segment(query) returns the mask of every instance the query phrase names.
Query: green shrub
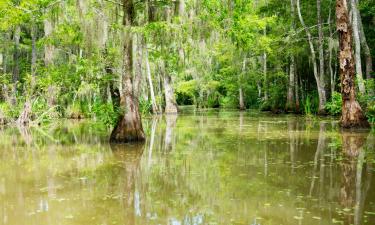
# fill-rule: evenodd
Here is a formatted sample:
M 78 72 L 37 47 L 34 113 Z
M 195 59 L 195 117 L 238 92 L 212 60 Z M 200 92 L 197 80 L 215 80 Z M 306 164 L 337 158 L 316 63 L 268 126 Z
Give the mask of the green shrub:
M 139 107 L 140 113 L 144 115 L 148 114 L 152 112 L 152 102 L 149 100 L 145 100 L 144 98 L 140 98 L 139 103 Z
M 60 117 L 60 116 L 57 110 L 57 106 L 51 108 L 48 104 L 46 99 L 42 98 L 37 98 L 33 101 L 32 108 L 33 120 L 37 120 L 38 123 L 46 123 L 51 121 L 52 119 Z
M 103 103 L 102 101 L 98 100 L 96 101 L 95 101 L 92 107 L 92 111 L 93 115 L 95 118 L 103 123 L 108 126 L 115 126 L 117 122 L 120 115 L 120 111 L 118 108 L 114 108 L 112 103 L 111 102 Z
M 326 103 L 325 108 L 330 115 L 339 115 L 341 114 L 342 106 L 342 98 L 340 93 L 336 92 L 335 91 L 332 95 L 331 99 L 330 101 Z
M 304 102 L 304 113 L 307 115 L 312 115 L 312 109 L 311 111 L 312 105 L 310 94 L 309 96 L 308 94 Z
M 366 115 L 367 117 L 369 122 L 371 123 L 375 123 L 375 101 L 373 101 L 367 108 Z
M 81 104 L 79 102 L 75 102 L 69 105 L 68 106 L 65 112 L 67 118 L 76 119 L 81 119 L 85 118 L 85 114 L 83 110 L 82 109 Z
M 17 119 L 20 114 L 23 103 L 19 102 L 16 106 L 12 106 L 8 103 L 7 102 L 4 102 L 0 103 L 0 109 L 2 112 L 4 117 L 8 119 Z

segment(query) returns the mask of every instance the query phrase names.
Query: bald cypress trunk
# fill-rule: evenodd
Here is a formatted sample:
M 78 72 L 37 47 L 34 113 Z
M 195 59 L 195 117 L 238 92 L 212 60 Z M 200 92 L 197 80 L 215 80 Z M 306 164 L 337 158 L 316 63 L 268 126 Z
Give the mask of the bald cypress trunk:
M 12 77 L 13 87 L 13 91 L 11 101 L 12 105 L 16 105 L 17 103 L 16 94 L 17 96 L 17 86 L 19 79 L 20 72 L 19 63 L 19 51 L 20 33 L 21 31 L 19 26 L 18 25 L 15 29 L 13 37 L 14 43 L 13 62 L 14 62 L 13 69 Z
M 361 55 L 361 45 L 360 41 L 358 15 L 357 5 L 355 0 L 350 0 L 352 9 L 353 17 L 352 22 L 355 51 L 355 63 L 357 79 L 359 90 L 362 95 L 366 94 L 365 93 L 365 88 L 362 70 Z
M 350 25 L 349 18 L 347 0 L 336 0 L 336 22 L 339 39 L 339 65 L 341 85 L 341 92 L 343 104 L 342 107 L 342 116 L 340 121 L 340 125 L 344 128 L 361 127 L 369 127 L 369 124 L 365 117 L 360 105 L 356 100 L 355 93 L 355 62 L 352 51 L 352 29 Z
M 53 63 L 54 50 L 54 46 L 52 44 L 48 43 L 45 45 L 44 54 L 44 61 L 46 66 L 47 66 Z M 49 38 L 53 31 L 53 27 L 52 22 L 50 18 L 45 18 L 44 21 L 44 34 L 47 39 Z
M 301 13 L 300 0 L 296 0 L 297 10 L 298 16 L 301 24 L 305 31 L 307 36 L 311 54 L 311 58 L 313 65 L 313 70 L 318 92 L 319 102 L 318 114 L 325 114 L 325 106 L 327 98 L 326 99 L 326 94 L 324 82 L 325 82 L 323 78 L 322 79 L 323 74 L 321 74 L 318 70 L 318 66 L 316 60 L 317 60 L 315 46 L 314 48 L 313 38 L 309 28 L 305 23 Z
M 364 53 L 366 60 L 366 77 L 367 79 L 371 79 L 371 73 L 373 72 L 373 68 L 371 52 L 368 44 L 366 38 L 364 31 L 361 17 L 360 12 L 357 7 L 357 12 L 356 14 L 358 18 L 358 21 L 360 40 Z M 358 4 L 358 1 L 355 2 Z
M 133 51 L 133 35 L 130 29 L 134 22 L 134 6 L 132 0 L 123 0 L 123 12 L 124 10 L 123 24 L 125 28 L 125 37 L 123 55 L 123 63 L 122 86 L 122 94 L 120 104 L 124 111 L 124 113 L 112 132 L 110 139 L 111 142 L 132 142 L 143 141 L 145 140 L 145 136 L 142 125 L 141 116 L 139 110 L 138 97 L 134 91 L 140 89 L 134 85 L 133 76 L 133 59 L 132 55 Z

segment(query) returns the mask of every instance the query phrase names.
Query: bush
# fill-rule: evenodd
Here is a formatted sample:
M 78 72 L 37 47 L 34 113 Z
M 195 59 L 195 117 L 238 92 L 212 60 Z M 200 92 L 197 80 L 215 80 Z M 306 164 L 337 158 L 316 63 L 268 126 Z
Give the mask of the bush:
M 371 123 L 375 123 L 375 101 L 371 101 L 373 102 L 367 107 L 366 115 L 368 119 L 369 122 Z
M 336 92 L 335 91 L 332 95 L 332 96 L 330 101 L 326 103 L 325 108 L 330 115 L 339 115 L 341 114 L 342 106 L 342 98 L 340 93 Z
M 20 114 L 22 107 L 20 107 L 24 104 L 19 102 L 19 104 L 15 106 L 11 106 L 10 104 L 6 102 L 2 102 L 1 104 L 0 102 L 0 109 L 4 117 L 9 120 L 10 119 L 17 119 Z
M 75 102 L 69 105 L 68 106 L 65 113 L 66 113 L 66 117 L 72 119 L 81 119 L 85 118 L 85 114 L 83 110 L 82 109 L 81 104 L 79 102 Z
M 118 121 L 118 119 L 120 115 L 120 111 L 118 108 L 114 108 L 112 103 L 111 102 L 103 103 L 102 101 L 98 100 L 94 102 L 92 109 L 93 116 L 98 120 L 108 126 L 115 126 Z

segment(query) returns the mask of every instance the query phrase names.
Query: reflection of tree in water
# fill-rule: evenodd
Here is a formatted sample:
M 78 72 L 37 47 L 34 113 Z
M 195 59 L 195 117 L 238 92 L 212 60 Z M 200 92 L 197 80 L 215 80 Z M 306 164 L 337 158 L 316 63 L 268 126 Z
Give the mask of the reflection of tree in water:
M 366 141 L 367 133 L 342 132 L 342 147 L 344 158 L 342 165 L 342 171 L 340 197 L 340 202 L 342 206 L 348 209 L 354 209 L 354 213 L 350 213 L 346 214 L 345 224 L 353 224 L 357 225 L 361 224 L 363 213 L 364 204 L 367 192 L 370 186 L 371 175 L 367 170 L 366 175 L 367 173 L 366 179 L 362 180 L 362 175 L 364 171 L 365 149 L 364 151 L 363 146 Z
M 165 143 L 165 152 L 170 152 L 173 148 L 173 143 L 175 135 L 174 134 L 174 130 L 176 125 L 177 119 L 177 114 L 167 114 L 165 117 L 166 121 L 166 125 L 165 140 L 164 145 Z
M 111 148 L 116 158 L 122 162 L 123 170 L 124 174 L 123 179 L 124 177 L 124 186 L 123 201 L 125 213 L 124 218 L 124 224 L 135 224 L 136 204 L 135 206 L 136 198 L 136 190 L 135 186 L 138 179 L 141 179 L 140 166 L 140 161 L 143 153 L 144 145 L 142 144 L 131 145 L 123 144 L 125 145 L 119 144 L 112 144 Z

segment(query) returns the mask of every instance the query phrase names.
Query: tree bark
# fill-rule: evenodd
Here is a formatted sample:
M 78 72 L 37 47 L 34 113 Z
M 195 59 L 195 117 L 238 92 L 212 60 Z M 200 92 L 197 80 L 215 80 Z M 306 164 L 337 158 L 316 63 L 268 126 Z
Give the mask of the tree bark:
M 363 27 L 361 16 L 359 11 L 357 7 L 357 11 L 356 15 L 358 16 L 358 24 L 360 32 L 360 38 L 361 44 L 363 48 L 365 57 L 366 57 L 366 77 L 367 79 L 371 79 L 372 74 L 373 70 L 372 58 L 370 49 L 368 45 Z M 357 3 L 358 5 L 358 2 Z
M 12 100 L 11 101 L 12 105 L 16 105 L 17 103 L 16 94 L 17 96 L 17 86 L 19 79 L 20 72 L 19 63 L 19 51 L 20 33 L 21 31 L 19 26 L 18 25 L 15 29 L 13 38 L 14 42 L 14 46 L 13 61 L 14 63 L 12 76 L 13 88 Z
M 297 112 L 297 102 L 298 100 L 296 94 L 297 94 L 296 87 L 296 81 L 295 76 L 296 78 L 296 72 L 295 57 L 292 52 L 291 58 L 289 74 L 289 81 L 287 99 L 286 107 L 286 111 L 293 111 Z M 291 28 L 292 32 L 295 32 L 295 0 L 290 0 L 291 12 L 291 16 L 290 14 L 292 21 Z M 299 101 L 298 104 L 299 106 Z
M 44 53 L 44 61 L 46 66 L 53 64 L 54 51 L 54 47 L 52 44 L 48 43 L 49 40 L 47 40 L 47 43 L 45 46 Z M 44 21 L 44 32 L 45 38 L 49 38 L 53 31 L 53 26 L 51 21 L 50 18 L 45 18 Z
M 264 83 L 264 100 L 267 101 L 268 99 L 268 87 L 267 70 L 267 53 L 265 52 L 263 52 L 263 67 Z M 266 29 L 264 29 L 264 35 L 266 35 Z
M 323 51 L 324 45 L 324 36 L 322 28 L 322 24 L 321 7 L 321 0 L 317 0 L 317 5 L 318 33 L 319 57 L 319 80 L 321 88 L 320 87 L 322 93 L 320 94 L 324 96 L 323 98 L 326 98 L 326 92 L 325 87 L 326 89 L 325 80 L 325 73 L 324 54 L 324 49 Z M 325 107 L 326 101 L 325 101 L 321 103 L 325 105 L 322 106 Z
M 302 16 L 300 6 L 300 0 L 296 0 L 297 2 L 297 9 L 298 15 L 300 22 L 304 29 L 308 38 L 308 41 L 310 49 L 312 59 L 314 76 L 317 86 L 319 100 L 319 104 L 318 113 L 321 114 L 325 114 L 326 94 L 322 81 L 325 79 L 321 79 L 320 76 L 321 76 L 318 71 L 318 68 L 316 60 L 316 53 L 312 38 L 312 36 L 309 29 L 306 25 Z
M 162 72 L 164 76 L 163 75 L 164 81 L 164 86 L 165 102 L 166 106 L 165 107 L 165 113 L 169 114 L 178 113 L 178 107 L 174 96 L 174 92 L 171 82 L 172 84 L 172 80 L 170 76 L 166 73 L 165 68 L 162 68 Z
M 133 59 L 132 55 L 133 51 L 133 35 L 130 29 L 134 21 L 134 6 L 132 0 L 123 0 L 123 12 L 124 10 L 123 24 L 125 28 L 125 36 L 123 56 L 123 63 L 122 86 L 122 94 L 120 104 L 124 109 L 124 114 L 117 124 L 112 132 L 110 139 L 111 142 L 130 142 L 145 141 L 145 135 L 143 130 L 141 118 L 139 110 L 138 98 L 133 91 L 135 90 L 134 83 L 132 78 L 133 70 Z
M 351 2 L 352 11 L 353 15 L 352 24 L 353 33 L 355 50 L 355 63 L 357 79 L 359 90 L 362 95 L 364 95 L 366 90 L 365 89 L 364 81 L 363 76 L 362 70 L 361 55 L 361 50 L 360 35 L 358 21 L 358 14 L 357 5 L 355 0 L 350 0 Z
M 352 51 L 352 29 L 350 25 L 349 18 L 347 2 L 346 0 L 336 0 L 336 23 L 339 39 L 339 46 L 340 50 L 339 55 L 339 65 L 341 85 L 341 92 L 343 104 L 342 107 L 342 114 L 340 122 L 341 127 L 346 128 L 365 127 L 369 127 L 369 124 L 365 117 L 360 105 L 356 100 L 355 95 L 355 62 Z
M 142 38 L 143 38 L 140 33 L 139 35 L 134 34 L 133 36 L 136 38 L 135 45 L 134 47 L 136 59 L 135 61 L 135 65 L 134 82 L 134 95 L 138 97 L 139 99 L 140 95 L 140 88 L 142 79 L 142 63 L 143 59 L 142 48 Z
M 239 91 L 239 107 L 241 111 L 246 110 L 246 107 L 244 101 L 243 91 L 242 86 L 240 86 Z
M 289 81 L 287 99 L 287 103 L 286 110 L 289 111 L 294 111 L 295 109 L 295 103 L 294 98 L 295 100 L 295 94 L 294 90 L 295 86 L 295 60 L 294 56 L 291 56 L 291 60 L 289 74 Z
M 31 27 L 31 33 L 32 43 L 31 66 L 32 83 L 32 87 L 34 87 L 35 83 L 36 75 L 36 63 L 37 59 L 36 46 L 36 28 L 35 23 L 33 20 Z
M 154 91 L 153 83 L 151 74 L 151 70 L 149 60 L 147 45 L 145 45 L 144 48 L 145 53 L 146 69 L 147 76 L 149 87 L 151 99 L 152 106 L 152 110 L 154 114 L 160 113 L 159 109 L 156 102 L 156 99 Z
M 239 79 L 239 109 L 242 110 L 246 110 L 246 107 L 244 101 L 244 97 L 242 85 L 242 79 L 241 79 L 244 74 L 245 74 L 246 66 L 246 55 L 243 61 L 242 72 L 242 74 L 240 74 Z

